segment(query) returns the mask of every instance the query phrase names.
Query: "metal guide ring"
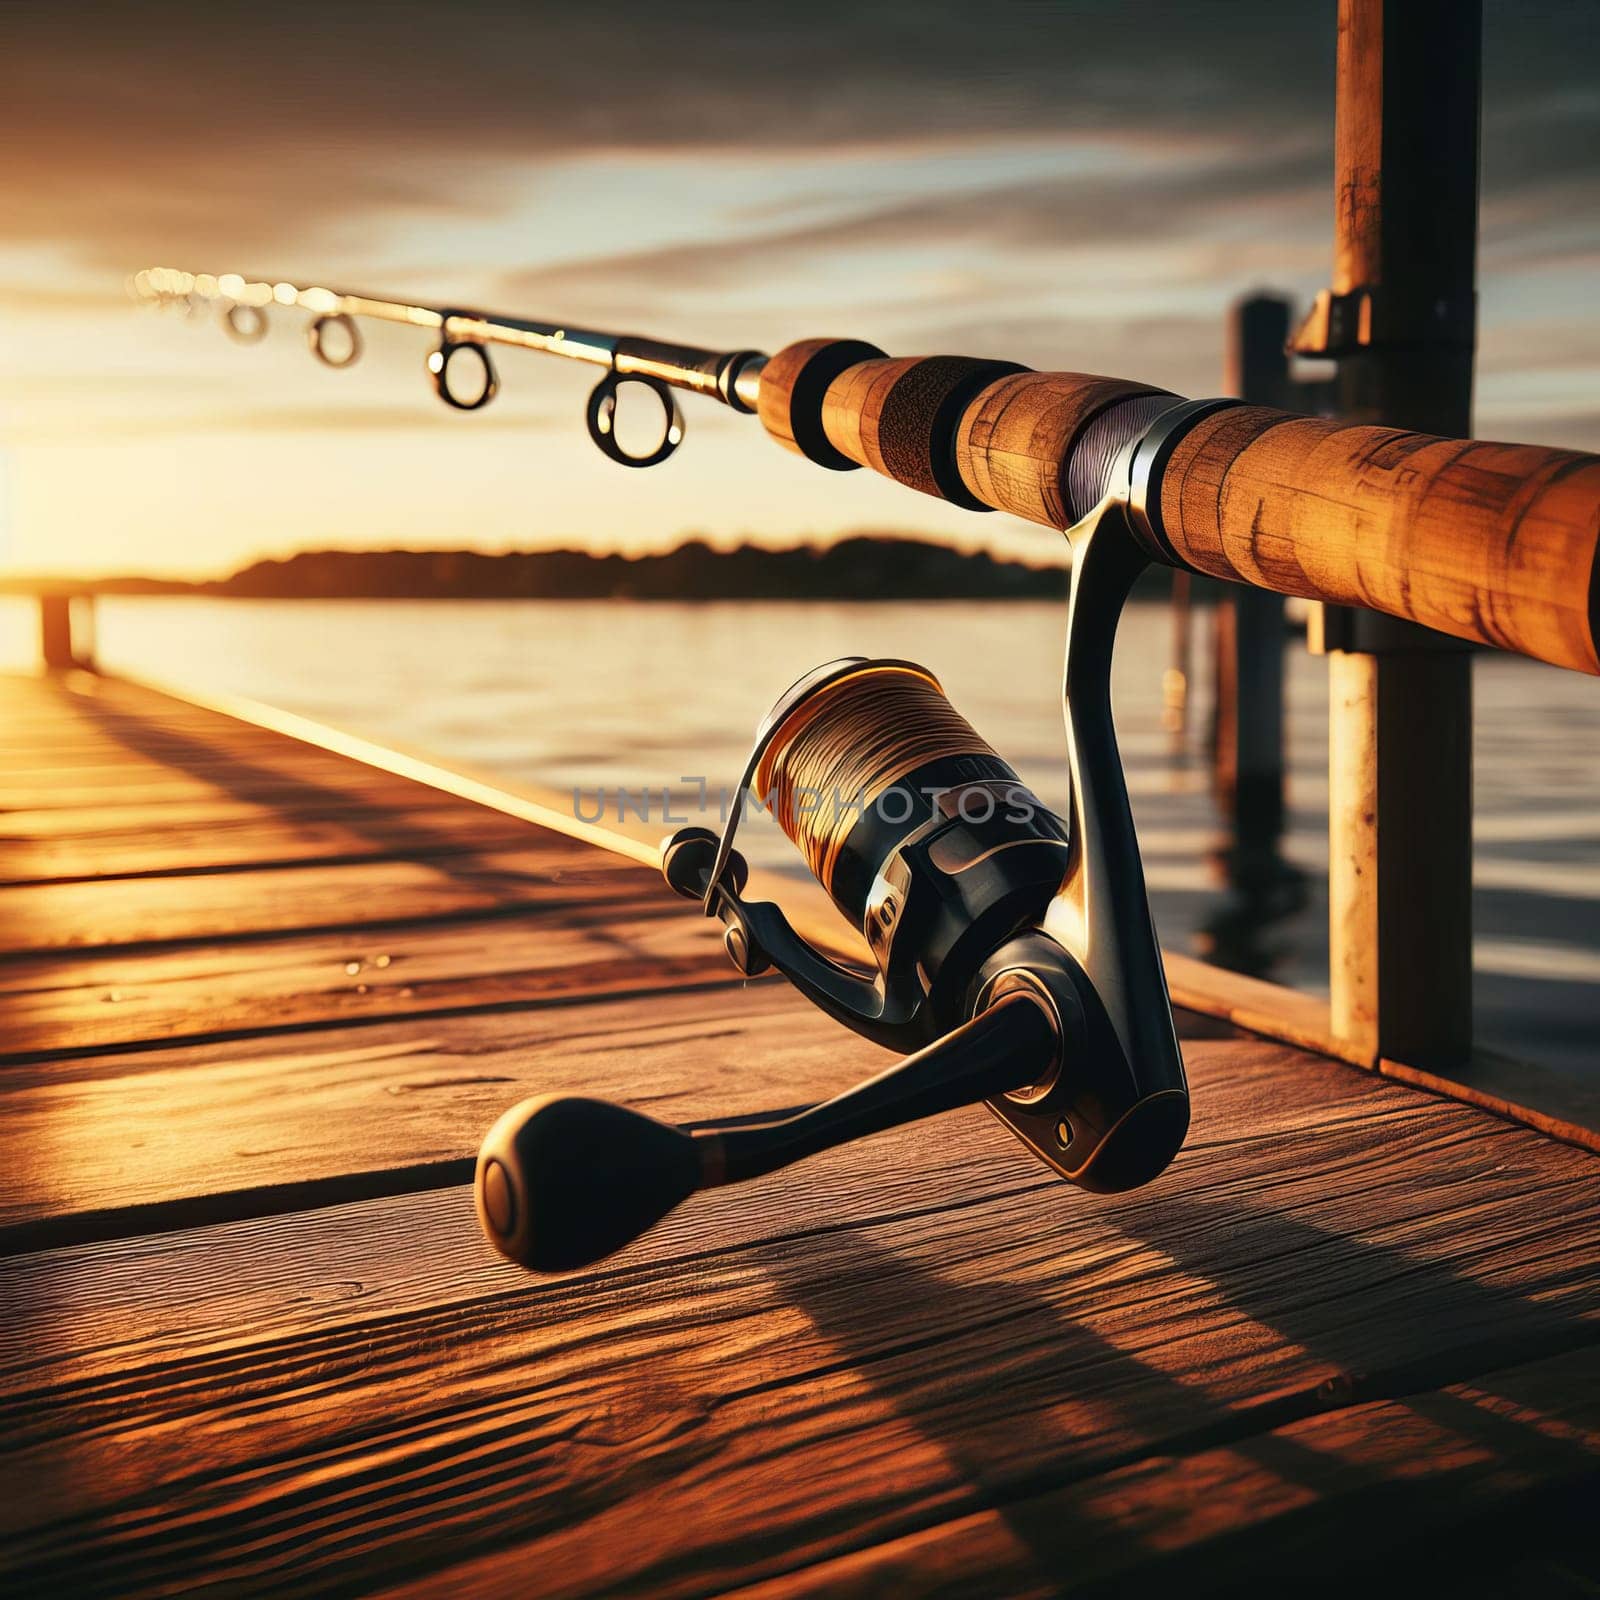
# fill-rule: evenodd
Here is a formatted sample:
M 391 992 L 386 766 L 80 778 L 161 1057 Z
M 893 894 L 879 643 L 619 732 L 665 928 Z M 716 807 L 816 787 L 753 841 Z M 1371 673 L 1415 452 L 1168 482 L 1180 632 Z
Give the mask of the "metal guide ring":
M 652 467 L 669 458 L 681 444 L 685 431 L 684 420 L 672 389 L 662 380 L 647 374 L 619 374 L 609 371 L 590 394 L 586 408 L 586 422 L 591 439 L 604 454 L 621 465 L 636 468 Z M 622 384 L 640 384 L 654 394 L 663 410 L 663 432 L 659 444 L 647 454 L 633 455 L 625 450 L 616 436 L 615 423 L 618 394 Z
M 472 341 L 452 341 L 444 337 L 437 348 L 428 355 L 426 364 L 439 398 L 454 409 L 472 411 L 487 405 L 498 394 L 499 378 L 486 346 Z M 482 392 L 470 399 L 461 399 L 452 388 L 449 375 L 451 364 L 459 354 L 471 351 L 481 365 L 483 377 Z
M 236 341 L 245 344 L 253 344 L 264 339 L 268 331 L 268 319 L 264 308 L 234 301 L 223 311 L 221 321 L 225 332 Z M 240 321 L 240 313 L 246 314 L 247 320 Z
M 363 347 L 356 321 L 346 313 L 334 313 L 316 317 L 307 327 L 308 344 L 313 355 L 325 365 L 337 369 L 351 366 L 361 357 Z M 339 356 L 332 351 L 326 341 L 329 328 L 338 328 L 344 335 L 347 342 L 344 355 Z

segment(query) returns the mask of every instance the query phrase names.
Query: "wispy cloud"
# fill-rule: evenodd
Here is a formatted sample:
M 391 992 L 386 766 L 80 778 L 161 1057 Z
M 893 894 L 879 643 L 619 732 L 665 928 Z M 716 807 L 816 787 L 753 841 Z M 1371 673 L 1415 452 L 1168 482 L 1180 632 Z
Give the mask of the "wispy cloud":
M 415 336 L 372 337 L 367 364 L 316 392 L 302 353 L 232 351 L 125 313 L 122 276 L 151 261 L 340 281 L 716 342 L 771 345 L 811 333 L 858 333 L 901 351 L 949 349 L 1146 378 L 1189 393 L 1217 386 L 1226 303 L 1256 285 L 1308 295 L 1328 274 L 1335 8 L 1331 0 L 985 0 L 778 3 L 394 4 L 49 4 L 12 0 L 4 19 L 7 91 L 0 104 L 0 329 L 13 373 L 0 438 L 16 447 L 18 526 L 44 550 L 135 536 L 142 518 L 172 545 L 293 538 L 307 514 L 303 479 L 249 471 L 254 441 L 268 438 L 324 474 L 322 499 L 361 536 L 464 516 L 499 538 L 539 537 L 539 516 L 623 542 L 673 524 L 779 534 L 923 511 L 865 475 L 819 483 L 691 415 L 692 446 L 663 474 L 589 476 L 578 422 L 583 374 L 507 356 L 507 398 L 477 418 L 443 417 L 422 386 Z M 1576 388 L 1600 359 L 1590 284 L 1600 252 L 1600 39 L 1590 0 L 1487 0 L 1483 255 L 1483 426 L 1600 445 L 1600 424 Z M 144 473 L 138 492 L 95 489 Z

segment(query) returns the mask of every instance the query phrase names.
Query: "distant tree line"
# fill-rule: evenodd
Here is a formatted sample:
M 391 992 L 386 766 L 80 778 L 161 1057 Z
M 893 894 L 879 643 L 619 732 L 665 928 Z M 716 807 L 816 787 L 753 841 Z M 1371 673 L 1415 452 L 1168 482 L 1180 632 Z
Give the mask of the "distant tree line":
M 678 600 L 689 599 L 819 599 L 840 600 L 1060 598 L 1066 594 L 1066 572 L 1058 567 L 1038 567 L 920 539 L 859 535 L 828 545 L 770 549 L 747 544 L 724 552 L 694 539 L 669 552 L 631 557 L 565 549 L 491 554 L 468 550 L 322 550 L 257 561 L 220 580 L 192 583 L 130 578 L 77 583 L 58 579 L 59 586 L 108 593 L 182 593 L 271 598 L 363 598 L 450 599 L 495 598 Z

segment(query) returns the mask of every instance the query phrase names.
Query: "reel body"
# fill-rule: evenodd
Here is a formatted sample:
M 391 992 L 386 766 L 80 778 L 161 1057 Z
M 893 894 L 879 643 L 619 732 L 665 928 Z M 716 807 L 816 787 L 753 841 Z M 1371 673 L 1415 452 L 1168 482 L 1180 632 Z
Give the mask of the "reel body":
M 667 841 L 663 868 L 669 884 L 722 920 L 734 965 L 751 975 L 772 966 L 839 1020 L 888 1047 L 911 1051 L 945 1036 L 1007 994 L 1029 993 L 1051 1013 L 1059 1040 L 1055 1063 L 988 1102 L 993 1112 L 1049 1166 L 1082 1187 L 1111 1193 L 1147 1182 L 1167 1166 L 1188 1131 L 1187 1089 L 1112 720 L 1109 673 L 1117 623 L 1134 580 L 1147 562 L 1115 495 L 1069 533 L 1075 552 L 1063 692 L 1072 798 L 1067 818 L 1052 813 L 961 718 L 952 750 L 906 770 L 876 769 L 876 795 L 810 794 L 810 807 L 778 806 L 779 817 L 842 915 L 862 934 L 875 962 L 871 977 L 851 973 L 800 936 L 775 905 L 743 899 L 747 871 L 732 847 L 747 790 L 771 802 L 773 772 L 794 742 L 823 742 L 833 723 L 849 722 L 849 687 L 891 678 L 911 681 L 925 698 L 944 696 L 933 674 L 909 662 L 849 658 L 820 667 L 792 686 L 763 721 L 723 835 L 686 828 Z M 825 849 L 829 806 L 848 813 Z M 868 716 L 857 740 L 884 738 Z M 825 756 L 811 765 L 836 772 Z
M 635 1237 L 697 1189 L 753 1177 L 841 1142 L 980 1099 L 1045 1164 L 1083 1189 L 1112 1193 L 1151 1181 L 1171 1162 L 1188 1130 L 1189 1099 L 1111 716 L 1110 665 L 1118 616 L 1147 557 L 1130 510 L 1131 454 L 1116 489 L 1068 533 L 1074 555 L 1063 696 L 1072 797 L 1065 818 L 1046 808 L 952 706 L 929 671 L 907 661 L 852 657 L 823 665 L 794 684 L 762 722 L 721 833 L 686 827 L 666 841 L 661 862 L 668 885 L 722 922 L 729 958 L 747 976 L 775 968 L 808 998 L 860 1034 L 909 1055 L 880 1075 L 798 1115 L 688 1131 L 582 1096 L 544 1096 L 510 1109 L 484 1140 L 476 1173 L 480 1225 L 501 1253 L 536 1270 L 560 1270 L 594 1261 Z M 771 809 L 843 917 L 863 935 L 873 966 L 861 971 L 807 941 L 774 903 L 746 898 L 748 867 L 733 845 L 748 796 Z
M 773 964 L 819 1004 L 853 1027 L 893 1049 L 912 1050 L 969 1019 L 978 971 L 1007 936 L 1038 921 L 1061 882 L 1068 858 L 1068 828 L 952 709 L 932 673 L 907 661 L 852 657 L 829 663 L 792 686 L 765 719 L 723 836 L 692 827 L 675 834 L 665 846 L 663 864 L 668 883 L 725 921 L 735 964 L 750 974 Z M 746 872 L 732 848 L 747 792 L 775 807 L 842 916 L 865 938 L 877 970 L 869 979 L 848 972 L 796 933 L 777 906 L 741 899 Z M 890 766 L 864 769 L 853 761 L 860 723 L 921 711 L 923 728 L 888 727 Z M 821 764 L 832 786 L 795 784 L 816 771 L 785 772 L 799 746 Z

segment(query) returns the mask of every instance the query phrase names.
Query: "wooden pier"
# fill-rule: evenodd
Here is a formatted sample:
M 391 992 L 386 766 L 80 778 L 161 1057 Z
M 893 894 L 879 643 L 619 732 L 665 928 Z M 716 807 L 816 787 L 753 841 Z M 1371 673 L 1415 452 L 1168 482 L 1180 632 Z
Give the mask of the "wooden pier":
M 0 1008 L 3 1081 L 0 1560 L 7 1595 L 300 1594 L 1121 1593 L 1172 1582 L 1195 1594 L 1296 1571 L 1301 1588 L 1403 1578 L 1470 1593 L 1580 1593 L 1600 1577 L 1592 1516 L 1600 1439 L 1600 1165 L 1591 1150 L 1486 1111 L 1187 1010 L 1180 1015 L 1196 1115 L 1188 1147 L 1157 1184 L 1116 1199 L 1089 1197 L 1048 1175 L 978 1107 L 845 1148 L 761 1182 L 703 1197 L 602 1268 L 536 1281 L 492 1255 L 474 1226 L 469 1181 L 477 1139 L 502 1108 L 532 1091 L 581 1087 L 686 1121 L 805 1101 L 854 1081 L 883 1057 L 776 981 L 738 982 L 712 933 L 643 865 L 407 778 L 118 680 L 71 671 L 0 680 Z

